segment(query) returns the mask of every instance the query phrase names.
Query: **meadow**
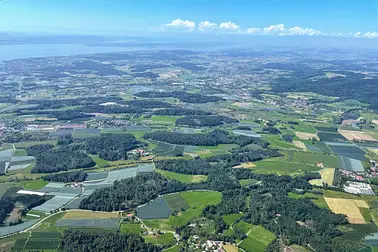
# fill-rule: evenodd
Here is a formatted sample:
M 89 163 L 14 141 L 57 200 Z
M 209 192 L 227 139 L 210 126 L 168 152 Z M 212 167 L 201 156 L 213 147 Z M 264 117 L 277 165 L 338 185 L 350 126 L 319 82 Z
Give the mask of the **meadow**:
M 170 179 L 178 180 L 179 181 L 185 183 L 197 183 L 208 180 L 206 175 L 193 175 L 183 174 L 172 172 L 160 170 L 157 170 L 155 171 L 166 177 Z

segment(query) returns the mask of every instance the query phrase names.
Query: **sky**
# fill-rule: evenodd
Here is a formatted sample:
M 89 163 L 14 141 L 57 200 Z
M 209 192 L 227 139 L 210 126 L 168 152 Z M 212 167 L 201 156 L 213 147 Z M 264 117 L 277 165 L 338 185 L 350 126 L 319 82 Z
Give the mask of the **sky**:
M 11 32 L 77 34 L 114 34 L 118 35 L 184 33 L 189 36 L 193 34 L 228 34 L 258 36 L 339 36 L 378 39 L 378 0 L 250 0 L 88 0 L 0 0 L 0 31 Z

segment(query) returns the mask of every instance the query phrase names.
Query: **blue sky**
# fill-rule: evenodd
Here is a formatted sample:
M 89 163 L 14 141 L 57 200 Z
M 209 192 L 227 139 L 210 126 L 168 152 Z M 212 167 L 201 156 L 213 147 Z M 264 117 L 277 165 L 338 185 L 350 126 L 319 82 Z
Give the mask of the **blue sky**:
M 131 34 L 155 32 L 162 33 L 180 32 L 197 33 L 227 33 L 261 35 L 307 35 L 311 36 L 318 35 L 335 36 L 378 37 L 378 0 L 295 0 L 243 0 L 146 0 L 1 0 L 0 5 L 0 31 L 67 33 L 106 34 Z

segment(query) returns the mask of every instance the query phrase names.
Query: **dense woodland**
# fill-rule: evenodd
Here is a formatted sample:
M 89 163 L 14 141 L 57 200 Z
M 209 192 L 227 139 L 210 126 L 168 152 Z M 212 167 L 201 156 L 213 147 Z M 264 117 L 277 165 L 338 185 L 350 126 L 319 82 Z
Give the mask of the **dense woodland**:
M 170 98 L 168 97 L 176 98 L 183 102 L 192 103 L 203 103 L 212 102 L 223 101 L 224 99 L 219 97 L 213 96 L 207 96 L 196 93 L 190 93 L 179 91 L 175 91 L 171 92 L 141 92 L 136 94 L 136 96 L 146 98 Z
M 80 208 L 98 211 L 112 211 L 127 210 L 146 203 L 155 198 L 160 194 L 161 194 L 186 190 L 186 186 L 178 181 L 169 180 L 159 174 L 154 173 L 150 174 L 143 174 L 139 175 L 134 178 L 126 179 L 120 181 L 116 181 L 112 187 L 97 190 L 87 198 L 80 202 Z
M 127 159 L 127 151 L 146 145 L 136 140 L 136 138 L 131 134 L 101 134 L 100 136 L 87 139 L 85 145 L 85 149 L 88 153 L 93 154 L 99 154 L 100 158 L 111 161 Z
M 49 173 L 61 171 L 65 171 L 80 168 L 87 168 L 95 166 L 97 164 L 88 155 L 83 152 L 79 150 L 75 150 L 70 148 L 66 148 L 60 147 L 62 148 L 48 150 L 38 154 L 35 156 L 36 160 L 36 165 L 32 168 L 31 173 Z
M 123 252 L 156 252 L 161 251 L 161 249 L 150 244 L 144 242 L 143 238 L 137 235 L 132 235 L 115 233 L 86 232 L 70 230 L 65 230 L 60 246 L 58 250 L 60 252 L 73 252 L 71 251 L 80 252 Z
M 70 182 L 81 182 L 85 180 L 87 176 L 87 173 L 81 170 L 79 171 L 67 172 L 61 173 L 49 174 L 42 177 L 42 179 L 46 181 L 59 182 L 67 183 Z
M 156 161 L 155 164 L 155 168 L 158 169 L 174 172 L 185 174 L 202 175 L 206 175 L 213 171 L 215 171 L 215 168 L 210 164 L 204 160 L 202 159 L 187 160 L 181 159 L 167 159 L 165 160 Z
M 187 116 L 180 118 L 179 117 L 176 121 L 176 125 L 181 125 L 194 127 L 201 126 L 216 126 L 225 124 L 230 123 L 236 123 L 239 121 L 225 116 L 218 116 L 200 115 L 196 115 L 194 116 Z
M 146 139 L 150 139 L 158 141 L 167 142 L 173 144 L 185 145 L 206 146 L 215 146 L 219 144 L 230 144 L 232 143 L 237 144 L 240 146 L 245 146 L 249 144 L 256 143 L 256 144 L 261 143 L 266 141 L 260 139 L 251 137 L 243 136 L 236 136 L 232 135 L 225 131 L 221 130 L 215 130 L 211 132 L 206 134 L 190 134 L 174 132 L 161 131 L 157 131 L 145 134 L 144 137 Z
M 162 109 L 153 111 L 153 115 L 160 115 L 175 116 L 194 115 L 209 115 L 212 113 L 206 111 L 190 109 L 180 108 L 170 108 L 166 109 Z

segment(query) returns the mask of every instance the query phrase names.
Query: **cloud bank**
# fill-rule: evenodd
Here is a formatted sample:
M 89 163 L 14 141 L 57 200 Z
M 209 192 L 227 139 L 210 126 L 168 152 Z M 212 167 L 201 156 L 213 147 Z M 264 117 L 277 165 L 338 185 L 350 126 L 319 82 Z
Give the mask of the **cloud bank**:
M 208 20 L 199 22 L 198 25 L 193 20 L 187 20 L 177 19 L 161 26 L 165 30 L 173 29 L 176 31 L 187 31 L 192 32 L 196 31 L 204 33 L 213 33 L 217 34 L 228 33 L 234 33 L 251 35 L 272 36 L 341 36 L 361 38 L 378 38 L 378 32 L 374 32 L 370 31 L 364 33 L 359 31 L 355 33 L 336 33 L 328 34 L 319 30 L 311 28 L 305 28 L 298 26 L 291 27 L 287 27 L 283 24 L 273 24 L 269 26 L 265 27 L 257 27 L 243 28 L 239 25 L 231 21 L 223 22 L 219 24 Z

